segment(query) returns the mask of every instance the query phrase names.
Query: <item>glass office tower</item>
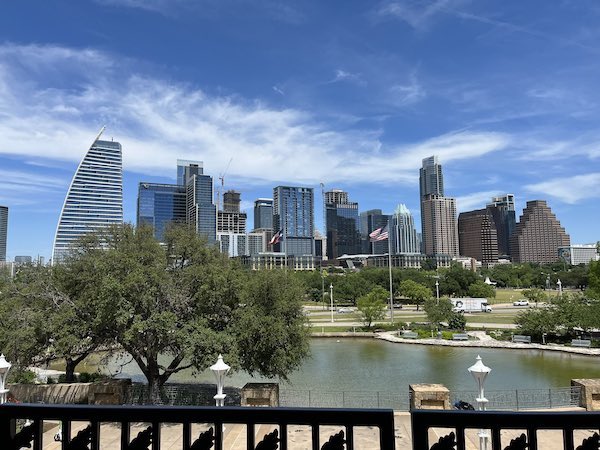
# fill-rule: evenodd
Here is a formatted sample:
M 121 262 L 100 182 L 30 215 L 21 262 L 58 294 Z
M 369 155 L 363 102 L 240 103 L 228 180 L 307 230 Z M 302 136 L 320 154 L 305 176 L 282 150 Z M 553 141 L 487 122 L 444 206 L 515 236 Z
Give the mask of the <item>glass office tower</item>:
M 123 223 L 122 180 L 122 151 L 121 144 L 117 142 L 99 140 L 100 134 L 79 165 L 68 190 L 58 223 L 53 249 L 52 262 L 59 262 L 69 252 L 70 248 L 76 241 L 87 233 L 113 225 Z
M 6 261 L 7 241 L 8 217 L 8 207 L 0 206 L 0 261 L 2 262 Z
M 361 238 L 359 230 L 359 222 L 358 203 L 349 201 L 347 192 L 339 190 L 332 190 L 325 193 L 326 230 L 327 234 L 327 254 L 329 259 L 335 259 L 345 254 L 352 255 L 361 253 Z
M 254 201 L 254 229 L 273 229 L 273 199 L 260 198 Z
M 140 183 L 138 191 L 137 216 L 137 222 L 138 226 L 144 224 L 152 226 L 154 230 L 154 236 L 158 241 L 163 242 L 163 237 L 166 227 L 171 223 L 185 223 L 186 219 L 186 189 L 182 186 L 167 184 L 145 183 Z
M 283 252 L 290 256 L 314 255 L 314 196 L 312 188 L 284 186 L 279 186 L 274 188 L 273 205 L 273 228 L 274 234 L 283 229 L 283 238 L 279 244 L 275 245 L 275 251 Z

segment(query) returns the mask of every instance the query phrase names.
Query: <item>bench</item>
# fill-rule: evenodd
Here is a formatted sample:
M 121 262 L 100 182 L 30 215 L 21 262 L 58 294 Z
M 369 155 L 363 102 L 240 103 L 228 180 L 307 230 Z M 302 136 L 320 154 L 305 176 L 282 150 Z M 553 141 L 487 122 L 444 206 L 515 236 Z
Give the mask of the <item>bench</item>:
M 406 331 L 404 333 L 403 331 L 401 336 L 402 338 L 411 339 L 417 339 L 418 337 L 418 333 L 414 332 Z
M 452 340 L 459 341 L 467 341 L 469 340 L 469 336 L 467 334 L 461 333 L 453 333 L 452 338 Z
M 512 342 L 515 343 L 525 343 L 530 344 L 531 342 L 531 336 L 523 335 L 513 335 L 512 338 Z
M 575 339 L 574 338 L 571 342 L 571 346 L 573 347 L 577 347 L 590 348 L 591 346 L 591 340 Z

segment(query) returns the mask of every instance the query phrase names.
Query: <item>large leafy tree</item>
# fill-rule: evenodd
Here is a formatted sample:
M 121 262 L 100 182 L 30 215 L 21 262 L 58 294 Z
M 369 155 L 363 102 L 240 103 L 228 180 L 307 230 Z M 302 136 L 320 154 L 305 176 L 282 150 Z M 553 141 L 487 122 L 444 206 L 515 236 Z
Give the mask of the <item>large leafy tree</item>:
M 409 298 L 412 302 L 416 304 L 418 310 L 420 305 L 427 299 L 432 297 L 432 290 L 412 280 L 404 280 L 400 285 L 400 291 L 405 297 Z
M 266 376 L 286 376 L 297 367 L 308 351 L 308 336 L 301 313 L 302 287 L 290 276 L 287 280 L 273 278 L 280 273 L 248 274 L 215 247 L 207 244 L 192 230 L 182 225 L 166 230 L 164 247 L 156 241 L 150 228 L 124 225 L 90 236 L 98 242 L 82 249 L 74 258 L 91 266 L 93 276 L 86 288 L 96 310 L 95 320 L 111 324 L 110 337 L 126 352 L 130 354 L 147 378 L 151 401 L 158 401 L 161 386 L 175 373 L 188 368 L 203 370 L 216 360 L 220 352 L 234 368 L 240 368 Z
M 438 328 L 441 322 L 449 322 L 453 315 L 454 314 L 452 310 L 453 306 L 451 302 L 447 297 L 438 299 L 430 298 L 425 301 L 424 308 L 425 311 L 432 328 Z
M 548 296 L 547 295 L 542 289 L 537 288 L 533 288 L 531 289 L 525 290 L 524 289 L 523 294 L 530 302 L 534 302 L 537 307 L 539 303 L 544 302 L 548 300 Z
M 600 261 L 591 261 L 589 267 L 588 283 L 589 282 L 588 288 L 586 291 L 586 295 L 591 298 L 598 300 L 600 300 Z
M 375 321 L 382 320 L 385 316 L 386 301 L 388 297 L 388 292 L 380 286 L 376 286 L 372 291 L 358 299 L 357 304 L 358 309 L 363 319 L 364 325 L 370 328 Z
M 479 280 L 478 281 L 470 285 L 468 289 L 468 293 L 470 297 L 479 298 L 485 298 L 490 299 L 496 297 L 496 292 L 493 286 L 491 286 Z

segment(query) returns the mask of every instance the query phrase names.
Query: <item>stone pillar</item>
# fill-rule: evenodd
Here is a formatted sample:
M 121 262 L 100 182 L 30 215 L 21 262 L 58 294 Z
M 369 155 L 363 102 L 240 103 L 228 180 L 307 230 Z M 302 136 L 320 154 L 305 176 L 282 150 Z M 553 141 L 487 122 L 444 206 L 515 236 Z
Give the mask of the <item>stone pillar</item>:
M 241 406 L 268 406 L 275 407 L 279 406 L 279 387 L 278 383 L 248 383 L 242 388 L 241 395 Z
M 132 384 L 131 379 L 113 379 L 105 382 L 98 382 L 92 383 L 89 389 L 88 399 L 88 403 L 94 405 L 123 405 L 127 399 L 128 394 Z
M 579 406 L 584 408 L 588 411 L 600 411 L 600 379 L 571 379 L 571 386 L 581 388 L 581 394 Z
M 410 409 L 442 409 L 446 410 L 451 409 L 450 400 L 450 394 L 448 389 L 442 384 L 412 384 L 409 386 L 410 394 Z

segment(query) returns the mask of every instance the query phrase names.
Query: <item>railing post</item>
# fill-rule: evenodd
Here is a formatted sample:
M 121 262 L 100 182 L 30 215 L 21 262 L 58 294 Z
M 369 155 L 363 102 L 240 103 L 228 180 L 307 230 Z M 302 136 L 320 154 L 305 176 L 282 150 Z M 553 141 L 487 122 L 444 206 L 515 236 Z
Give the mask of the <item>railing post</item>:
M 549 407 L 551 410 L 552 406 L 552 392 L 551 388 L 548 389 L 549 399 Z
M 519 411 L 519 403 L 518 390 L 515 390 L 516 398 L 516 410 Z

